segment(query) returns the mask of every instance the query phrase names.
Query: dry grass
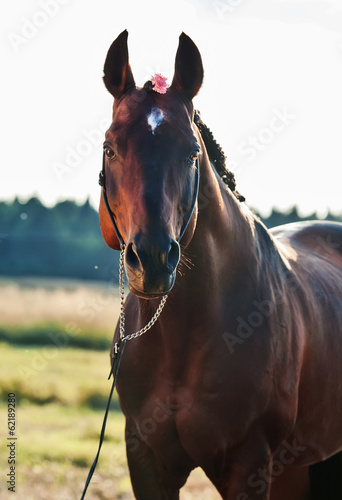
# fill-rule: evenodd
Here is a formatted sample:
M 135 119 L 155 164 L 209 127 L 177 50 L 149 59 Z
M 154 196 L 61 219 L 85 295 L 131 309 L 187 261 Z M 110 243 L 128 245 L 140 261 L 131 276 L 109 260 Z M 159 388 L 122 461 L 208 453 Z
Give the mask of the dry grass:
M 119 298 L 117 292 L 117 287 L 110 283 L 98 285 L 61 280 L 40 280 L 23 280 L 19 283 L 4 281 L 0 282 L 0 318 L 1 325 L 17 325 L 28 326 L 40 323 L 54 322 L 65 325 L 74 324 L 81 328 L 92 329 L 112 332 L 116 323 L 119 313 Z
M 43 464 L 24 469 L 20 472 L 23 472 L 25 477 L 30 477 L 30 484 L 25 483 L 19 486 L 19 489 L 14 498 L 17 500 L 78 500 L 83 489 L 86 475 L 85 471 L 73 466 L 69 467 L 62 472 L 54 464 Z M 86 495 L 87 500 L 134 500 L 128 476 L 121 474 L 119 477 L 107 476 L 96 472 Z M 180 500 L 219 500 L 219 495 L 209 483 L 203 472 L 197 468 L 189 478 L 187 483 L 181 491 L 180 496 Z M 121 469 L 126 473 L 126 469 Z

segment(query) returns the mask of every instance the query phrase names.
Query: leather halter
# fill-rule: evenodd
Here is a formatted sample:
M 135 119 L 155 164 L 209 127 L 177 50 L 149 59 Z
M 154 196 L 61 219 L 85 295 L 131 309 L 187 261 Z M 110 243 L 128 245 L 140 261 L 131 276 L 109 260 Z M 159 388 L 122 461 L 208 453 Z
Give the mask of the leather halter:
M 102 188 L 102 193 L 105 205 L 109 216 L 117 237 L 119 241 L 121 249 L 125 244 L 124 240 L 122 237 L 116 223 L 115 216 L 110 207 L 107 195 L 106 185 L 105 158 L 105 151 L 103 154 L 102 169 L 99 174 L 99 184 Z M 199 190 L 199 158 L 196 159 L 195 168 L 196 172 L 194 193 L 192 203 L 189 212 L 180 232 L 177 242 L 179 243 L 185 232 L 192 217 L 196 204 L 198 196 Z

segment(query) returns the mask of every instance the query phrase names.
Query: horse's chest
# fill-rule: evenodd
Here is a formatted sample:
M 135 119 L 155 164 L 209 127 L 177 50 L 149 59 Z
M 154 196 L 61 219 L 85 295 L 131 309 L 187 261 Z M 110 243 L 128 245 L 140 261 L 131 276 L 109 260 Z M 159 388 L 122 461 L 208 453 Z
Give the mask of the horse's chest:
M 192 458 L 215 456 L 221 448 L 229 449 L 245 436 L 256 415 L 261 413 L 268 396 L 259 378 L 245 370 L 243 377 L 234 377 L 234 366 L 225 362 L 225 355 L 213 362 L 213 355 L 203 349 L 194 353 L 188 363 L 180 362 L 176 359 L 171 365 L 166 363 L 159 365 L 159 377 L 155 376 L 156 370 L 144 376 L 134 376 L 134 385 L 122 393 L 122 402 L 124 401 L 124 410 L 130 421 L 133 421 L 140 439 L 161 455 L 171 447 L 177 449 L 177 453 L 185 453 Z M 257 388 L 254 382 L 257 377 L 259 383 Z
M 215 456 L 219 448 L 227 443 L 227 422 L 224 408 L 218 403 L 218 395 L 211 391 L 202 390 L 200 395 L 190 387 L 182 387 L 167 394 L 163 391 L 156 391 L 153 397 L 148 399 L 145 403 L 136 424 L 140 438 L 160 455 L 164 455 L 166 450 L 170 455 L 170 449 L 177 450 L 178 454 L 185 454 L 198 462 L 201 457 Z

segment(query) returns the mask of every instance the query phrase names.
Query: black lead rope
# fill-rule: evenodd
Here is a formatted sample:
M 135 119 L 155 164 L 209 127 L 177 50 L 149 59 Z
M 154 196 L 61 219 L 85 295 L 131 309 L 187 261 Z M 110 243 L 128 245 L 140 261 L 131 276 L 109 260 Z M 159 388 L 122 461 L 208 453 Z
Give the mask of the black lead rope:
M 126 340 L 119 339 L 113 354 L 113 360 L 110 373 L 108 379 L 113 375 L 113 381 L 106 408 L 100 436 L 98 450 L 87 477 L 83 492 L 80 500 L 84 500 L 88 487 L 90 483 L 96 467 L 104 439 L 107 421 L 112 397 L 116 383 L 121 359 L 126 342 Z M 100 172 L 99 183 L 102 188 L 102 192 L 105 205 L 121 247 L 124 245 L 124 241 L 118 229 L 115 219 L 115 217 L 109 205 L 106 189 L 105 168 L 105 153 L 103 153 L 103 158 L 102 169 Z M 179 242 L 183 236 L 193 214 L 195 208 L 199 190 L 199 160 L 197 157 L 196 164 L 196 174 L 194 191 L 194 195 L 190 209 L 187 218 L 184 223 L 177 241 Z
M 84 498 L 93 475 L 97 464 L 100 453 L 101 448 L 104 440 L 105 433 L 107 420 L 108 416 L 113 393 L 116 385 L 118 372 L 122 355 L 126 342 L 120 339 L 116 345 L 116 349 L 113 356 L 113 360 L 110 373 L 108 379 L 108 381 L 113 374 L 113 381 L 108 400 L 105 412 L 104 418 L 100 435 L 98 450 L 92 465 L 88 474 L 82 495 L 80 500 L 83 500 Z

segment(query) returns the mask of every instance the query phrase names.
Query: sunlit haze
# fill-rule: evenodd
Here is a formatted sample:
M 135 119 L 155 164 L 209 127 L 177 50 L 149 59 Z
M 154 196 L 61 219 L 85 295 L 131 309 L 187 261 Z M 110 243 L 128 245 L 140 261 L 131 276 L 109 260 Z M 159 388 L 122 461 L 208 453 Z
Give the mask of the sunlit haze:
M 2 33 L 1 56 L 3 66 L 1 99 L 2 179 L 0 185 L 0 199 L 12 199 L 17 195 L 24 200 L 35 194 L 50 206 L 62 198 L 84 201 L 88 196 L 96 207 L 101 192 L 97 182 L 101 162 L 103 135 L 111 120 L 112 99 L 102 83 L 103 63 L 109 46 L 123 29 L 128 28 L 130 61 L 136 82 L 139 87 L 156 72 L 162 72 L 171 82 L 179 34 L 183 31 L 193 39 L 202 54 L 205 76 L 203 86 L 194 103 L 227 155 L 228 165 L 236 174 L 237 188 L 246 198 L 248 204 L 266 214 L 274 206 L 284 210 L 296 204 L 303 215 L 315 211 L 324 216 L 328 209 L 341 214 L 342 158 L 342 2 L 323 0 L 240 0 L 134 1 L 20 0 L 1 4 Z

